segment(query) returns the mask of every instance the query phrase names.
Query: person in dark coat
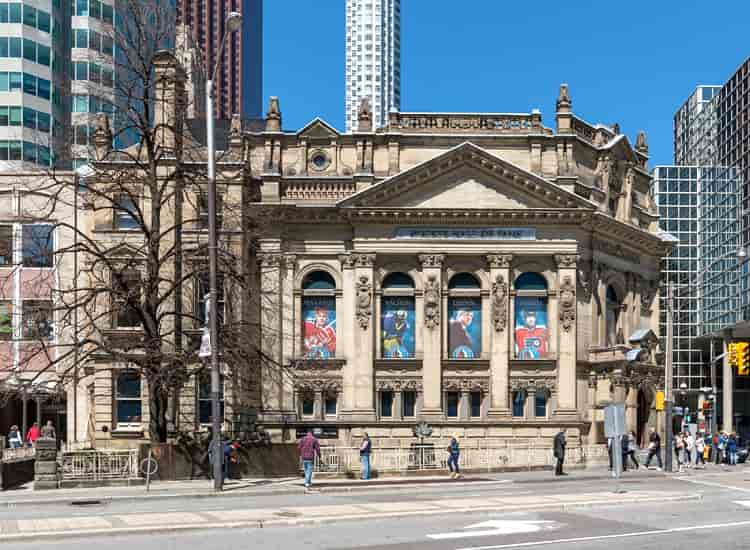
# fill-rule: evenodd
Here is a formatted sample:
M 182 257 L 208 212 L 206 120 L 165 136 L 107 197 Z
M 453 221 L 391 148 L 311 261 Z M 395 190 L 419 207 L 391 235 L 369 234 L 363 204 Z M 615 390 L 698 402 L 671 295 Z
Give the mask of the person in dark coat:
M 658 466 L 657 470 L 661 471 L 663 467 L 661 456 L 661 437 L 653 426 L 650 430 L 648 453 L 647 459 L 645 463 L 645 467 L 648 468 L 651 461 L 654 456 L 656 457 Z
M 566 431 L 563 427 L 556 435 L 554 439 L 554 444 L 553 453 L 556 461 L 555 476 L 564 475 L 568 475 L 563 472 L 563 466 L 565 454 L 566 442 Z

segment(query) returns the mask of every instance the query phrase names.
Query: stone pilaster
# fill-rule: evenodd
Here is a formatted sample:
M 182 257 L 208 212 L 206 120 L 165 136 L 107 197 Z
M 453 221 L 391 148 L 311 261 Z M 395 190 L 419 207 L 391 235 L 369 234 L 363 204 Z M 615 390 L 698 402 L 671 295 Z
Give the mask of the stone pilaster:
M 394 394 L 392 416 L 393 420 L 397 420 L 398 421 L 403 419 L 403 401 L 402 390 L 400 386 L 396 385 L 394 388 Z
M 314 392 L 314 402 L 313 415 L 316 420 L 323 420 L 325 416 L 324 405 L 323 401 L 324 397 L 323 390 L 320 388 L 316 388 Z
M 264 361 L 262 367 L 262 404 L 265 417 L 277 415 L 281 413 L 282 387 L 279 365 L 282 364 L 282 337 L 283 332 L 282 319 L 281 272 L 281 254 L 274 252 L 265 252 L 258 255 L 258 260 L 260 268 L 260 291 L 262 296 L 260 300 L 261 306 L 260 314 L 261 340 L 260 344 L 261 352 L 270 361 Z
M 444 313 L 442 309 L 443 301 L 441 296 L 442 282 L 442 267 L 445 257 L 439 254 L 422 254 L 418 258 L 422 266 L 424 292 L 423 293 L 424 323 L 422 327 L 423 357 L 423 404 L 421 412 L 422 417 L 442 418 L 442 381 L 441 325 L 443 321 Z
M 554 256 L 558 267 L 557 296 L 558 331 L 558 358 L 557 362 L 558 372 L 557 378 L 558 400 L 556 415 L 574 417 L 578 415 L 576 400 L 576 388 L 577 340 L 576 334 L 577 314 L 576 282 L 577 270 L 577 254 L 563 254 Z
M 288 336 L 295 334 L 300 324 L 297 318 L 294 295 L 294 277 L 296 269 L 296 255 L 286 254 L 283 258 L 283 272 L 281 280 L 282 324 L 282 365 L 289 365 L 298 355 L 300 350 L 296 349 L 298 344 L 295 338 Z M 281 408 L 284 413 L 293 413 L 294 407 L 293 376 L 280 376 L 282 387 Z
M 490 406 L 487 417 L 494 418 L 510 419 L 511 413 L 509 402 L 509 378 L 511 349 L 510 345 L 512 320 L 509 304 L 509 291 L 510 287 L 512 255 L 508 254 L 500 255 L 487 255 L 490 272 L 491 290 L 490 300 L 492 317 L 490 345 Z
M 342 370 L 343 390 L 341 407 L 339 415 L 344 418 L 352 416 L 355 406 L 355 378 L 356 374 L 354 360 L 353 344 L 354 334 L 354 296 L 355 292 L 354 273 L 354 256 L 348 255 L 340 255 L 342 287 L 341 310 L 337 312 L 337 319 L 343 320 L 337 324 L 337 357 L 344 357 L 346 362 Z
M 353 365 L 354 398 L 352 416 L 361 419 L 375 419 L 374 392 L 374 338 L 377 324 L 372 315 L 373 309 L 373 287 L 375 254 L 366 254 L 356 253 L 352 255 L 354 277 L 353 284 L 349 296 L 354 298 L 354 315 L 345 317 L 344 323 L 351 324 L 352 340 L 353 345 L 348 350 L 347 362 Z

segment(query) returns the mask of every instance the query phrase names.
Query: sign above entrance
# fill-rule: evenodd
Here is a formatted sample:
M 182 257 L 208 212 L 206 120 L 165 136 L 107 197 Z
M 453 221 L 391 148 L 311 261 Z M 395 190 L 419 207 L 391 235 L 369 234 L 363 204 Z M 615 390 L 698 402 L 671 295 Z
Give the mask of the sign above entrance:
M 416 133 L 529 133 L 533 128 L 541 131 L 541 114 L 468 114 L 450 113 L 445 114 L 427 113 L 389 113 L 388 129 L 403 132 Z
M 536 228 L 481 227 L 400 227 L 395 230 L 395 239 L 429 239 L 452 240 L 536 240 Z

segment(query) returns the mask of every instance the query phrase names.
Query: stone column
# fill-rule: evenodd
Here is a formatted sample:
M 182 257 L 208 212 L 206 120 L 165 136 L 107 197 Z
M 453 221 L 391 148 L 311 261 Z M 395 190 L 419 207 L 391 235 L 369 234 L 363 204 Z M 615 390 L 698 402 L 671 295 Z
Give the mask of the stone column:
M 557 380 L 558 398 L 558 410 L 554 413 L 558 416 L 577 417 L 576 391 L 577 343 L 576 331 L 577 317 L 576 276 L 577 255 L 571 254 L 555 255 L 558 268 L 558 281 L 557 312 L 559 321 L 558 326 L 558 358 L 557 362 L 558 372 Z
M 464 384 L 460 389 L 459 414 L 459 419 L 463 421 L 468 421 L 472 415 L 470 415 L 471 403 L 470 388 Z
M 531 385 L 527 387 L 526 394 L 526 418 L 531 419 L 536 419 L 536 409 L 535 405 L 537 388 Z
M 614 388 L 614 403 L 619 404 L 626 404 L 627 388 L 625 379 L 623 373 L 621 369 L 614 369 L 612 376 L 612 384 Z
M 422 414 L 424 404 L 424 400 L 423 391 L 421 387 L 417 389 L 416 395 L 415 412 L 415 417 L 419 418 Z
M 354 296 L 355 292 L 354 281 L 354 257 L 350 255 L 340 255 L 342 287 L 341 310 L 337 310 L 337 334 L 337 349 L 336 354 L 337 358 L 345 358 L 346 362 L 343 367 L 342 372 L 343 389 L 340 417 L 349 417 L 354 414 L 355 404 L 355 376 L 354 351 L 351 345 L 353 341 Z
M 353 346 L 348 349 L 348 354 L 354 367 L 354 417 L 365 420 L 375 420 L 374 393 L 374 340 L 377 322 L 373 317 L 373 287 L 375 254 L 353 254 L 354 264 L 354 318 L 344 318 L 344 323 L 352 323 L 353 336 Z
M 595 370 L 589 373 L 588 384 L 587 402 L 588 408 L 588 419 L 591 424 L 589 432 L 589 439 L 588 443 L 592 445 L 597 443 L 599 439 L 599 426 L 597 422 L 597 376 Z
M 393 420 L 399 420 L 399 421 L 403 419 L 403 408 L 402 391 L 401 386 L 397 384 L 393 390 L 394 394 L 392 416 Z
M 289 365 L 296 358 L 300 356 L 299 341 L 294 337 L 300 329 L 301 323 L 297 318 L 294 295 L 294 277 L 296 266 L 296 255 L 286 254 L 284 258 L 284 271 L 281 280 L 281 312 L 282 365 Z M 281 395 L 280 404 L 282 413 L 287 414 L 294 412 L 294 398 L 293 377 L 280 375 L 281 385 Z
M 260 346 L 262 354 L 272 360 L 263 362 L 262 371 L 262 404 L 266 420 L 279 416 L 281 412 L 282 388 L 280 370 L 275 364 L 281 364 L 282 360 L 281 336 L 283 332 L 281 305 L 281 285 L 280 274 L 281 256 L 277 253 L 264 253 L 258 254 L 258 261 L 260 265 L 260 317 L 261 321 L 260 328 L 261 339 Z
M 508 419 L 512 416 L 509 404 L 509 378 L 511 349 L 510 344 L 511 339 L 509 335 L 512 324 L 512 315 L 509 310 L 509 295 L 512 255 L 508 254 L 501 255 L 488 255 L 487 259 L 490 269 L 491 292 L 490 299 L 492 317 L 490 347 L 490 407 L 487 417 L 495 419 Z
M 313 417 L 317 420 L 323 420 L 325 416 L 324 406 L 323 399 L 323 390 L 320 388 L 316 388 L 314 394 L 314 402 Z
M 722 363 L 722 430 L 728 432 L 733 431 L 733 370 L 729 363 L 728 348 L 731 338 L 731 334 L 725 334 L 723 340 L 723 351 L 724 355 Z
M 629 431 L 635 431 L 637 434 L 637 402 L 638 388 L 632 384 L 627 388 L 626 395 L 626 406 L 625 410 L 626 422 L 626 429 Z
M 58 489 L 57 466 L 57 444 L 55 438 L 38 438 L 35 444 L 34 490 Z
M 444 312 L 442 311 L 443 301 L 441 297 L 443 255 L 435 254 L 424 254 L 419 256 L 419 260 L 422 265 L 423 281 L 424 324 L 422 328 L 423 356 L 423 404 L 421 412 L 421 417 L 439 419 L 443 418 L 442 403 L 442 351 L 441 324 L 444 318 Z

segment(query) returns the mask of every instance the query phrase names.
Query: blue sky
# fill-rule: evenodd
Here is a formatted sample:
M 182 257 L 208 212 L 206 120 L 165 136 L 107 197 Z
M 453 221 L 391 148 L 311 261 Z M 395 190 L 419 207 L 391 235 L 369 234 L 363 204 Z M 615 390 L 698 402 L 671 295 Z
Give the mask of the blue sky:
M 615 2 L 580 0 L 541 0 L 522 2 L 503 0 L 402 0 L 402 111 L 466 112 L 527 112 L 536 107 L 541 108 L 546 126 L 554 126 L 554 104 L 560 82 L 568 82 L 575 112 L 589 122 L 616 123 L 632 140 L 641 128 L 648 133 L 652 165 L 672 163 L 672 115 L 697 84 L 722 84 L 750 53 L 750 3 L 745 0 L 698 1 L 688 0 L 662 0 Z M 264 96 L 279 95 L 285 130 L 298 129 L 317 115 L 344 131 L 345 0 L 264 0 Z

